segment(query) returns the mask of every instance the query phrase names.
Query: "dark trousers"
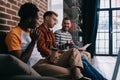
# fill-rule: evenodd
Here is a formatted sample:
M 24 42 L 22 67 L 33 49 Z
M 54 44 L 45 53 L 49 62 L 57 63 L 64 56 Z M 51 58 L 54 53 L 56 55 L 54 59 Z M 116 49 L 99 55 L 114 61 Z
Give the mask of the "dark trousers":
M 82 71 L 83 75 L 92 79 L 93 80 L 108 80 L 104 78 L 92 65 L 84 58 L 82 60 L 83 62 L 84 70 Z

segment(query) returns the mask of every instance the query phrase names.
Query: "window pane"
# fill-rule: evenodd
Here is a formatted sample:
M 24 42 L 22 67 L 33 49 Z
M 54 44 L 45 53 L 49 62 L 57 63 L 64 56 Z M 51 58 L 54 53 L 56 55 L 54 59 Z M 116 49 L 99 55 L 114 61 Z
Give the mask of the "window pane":
M 120 10 L 116 10 L 118 11 L 113 11 L 113 15 L 112 20 L 113 18 L 113 54 L 117 54 L 118 52 L 118 50 L 120 46 Z
M 109 32 L 109 20 L 108 11 L 101 11 L 99 15 L 99 19 L 98 32 Z
M 109 0 L 100 0 L 100 8 L 109 8 L 110 7 L 109 2 Z
M 111 0 L 112 9 L 113 8 L 115 8 L 120 7 L 120 0 Z
M 99 22 L 97 35 L 96 46 L 96 54 L 109 54 L 109 18 L 108 11 L 101 11 L 99 15 Z

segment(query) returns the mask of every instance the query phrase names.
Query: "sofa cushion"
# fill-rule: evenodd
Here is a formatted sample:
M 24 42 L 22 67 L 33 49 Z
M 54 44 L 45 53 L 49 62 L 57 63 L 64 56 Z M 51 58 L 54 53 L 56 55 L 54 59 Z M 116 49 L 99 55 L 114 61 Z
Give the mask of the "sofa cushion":
M 0 54 L 0 76 L 8 76 L 21 75 L 27 75 L 40 76 L 37 72 L 25 63 L 20 60 L 17 58 L 11 55 L 7 54 Z

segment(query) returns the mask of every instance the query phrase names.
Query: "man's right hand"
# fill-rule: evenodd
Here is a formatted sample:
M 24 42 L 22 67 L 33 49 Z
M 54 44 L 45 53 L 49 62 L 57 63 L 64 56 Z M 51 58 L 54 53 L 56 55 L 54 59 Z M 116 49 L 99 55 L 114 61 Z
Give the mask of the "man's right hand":
M 50 57 L 50 59 L 49 59 L 51 63 L 56 64 L 57 64 L 58 60 L 59 61 L 61 55 L 62 54 L 57 51 L 52 51 Z
M 65 46 L 71 46 L 75 43 L 71 41 L 67 41 L 65 44 Z
M 39 39 L 40 35 L 40 30 L 36 28 L 37 29 L 32 30 L 30 34 L 30 36 L 33 42 L 35 42 Z

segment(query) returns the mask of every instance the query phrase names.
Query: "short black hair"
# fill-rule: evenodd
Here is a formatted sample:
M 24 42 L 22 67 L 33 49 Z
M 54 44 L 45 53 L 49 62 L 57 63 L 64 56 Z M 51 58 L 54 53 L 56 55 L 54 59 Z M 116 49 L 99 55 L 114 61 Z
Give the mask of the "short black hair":
M 46 16 L 52 16 L 53 15 L 58 16 L 58 14 L 52 11 L 48 11 L 44 13 L 43 18 L 45 19 Z
M 64 16 L 63 21 L 66 20 L 70 20 L 70 18 L 69 17 L 65 17 Z
M 28 19 L 30 17 L 38 17 L 38 14 L 37 13 L 39 10 L 35 5 L 29 2 L 27 3 L 26 3 L 21 6 L 19 11 L 18 14 L 21 19 Z

